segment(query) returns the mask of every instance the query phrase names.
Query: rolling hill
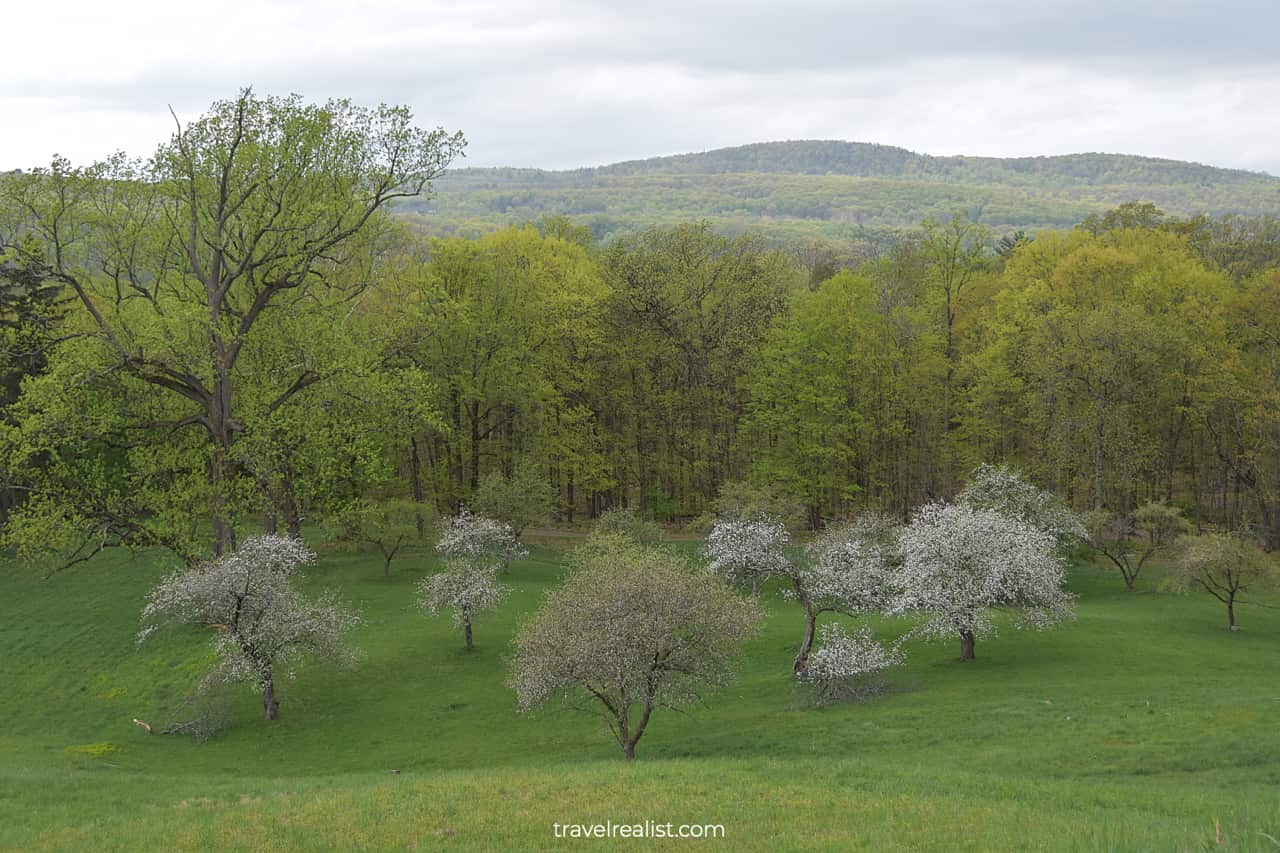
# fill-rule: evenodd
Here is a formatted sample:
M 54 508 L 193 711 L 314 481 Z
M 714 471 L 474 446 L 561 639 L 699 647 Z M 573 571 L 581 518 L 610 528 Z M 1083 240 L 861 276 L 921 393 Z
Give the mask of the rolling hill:
M 846 239 L 863 230 L 887 230 L 912 226 L 929 217 L 946 218 L 961 212 L 998 231 L 1072 226 L 1088 215 L 1133 200 L 1150 201 L 1172 214 L 1280 214 L 1280 178 L 1266 174 L 1149 157 L 1098 153 L 1016 158 L 933 156 L 890 146 L 838 141 L 792 141 L 763 143 L 565 171 L 512 168 L 466 168 L 452 171 L 437 183 L 435 197 L 401 204 L 397 212 L 429 233 L 471 235 L 505 225 L 560 214 L 589 225 L 601 239 L 659 224 L 707 218 L 722 231 L 761 230 L 778 239 Z

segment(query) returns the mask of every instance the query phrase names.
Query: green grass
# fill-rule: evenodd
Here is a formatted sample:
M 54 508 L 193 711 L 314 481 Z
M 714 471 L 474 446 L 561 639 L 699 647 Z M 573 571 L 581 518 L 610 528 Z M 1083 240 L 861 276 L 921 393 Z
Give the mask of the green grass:
M 131 719 L 164 722 L 198 677 L 207 658 L 204 635 L 189 630 L 137 645 L 133 639 L 145 592 L 170 567 L 161 556 L 110 555 L 50 579 L 13 564 L 0 568 L 0 845 L 16 849 L 328 848 L 521 849 L 556 847 L 552 823 L 657 822 L 724 824 L 727 840 L 668 843 L 730 849 L 1066 849 L 1071 850 L 1280 849 L 1280 610 L 1243 607 L 1240 633 L 1227 633 L 1221 607 L 1206 597 L 1156 594 L 1151 576 L 1131 595 L 1102 567 L 1078 568 L 1070 581 L 1081 602 L 1076 622 L 1043 634 L 1007 630 L 977 645 L 978 661 L 961 665 L 956 644 L 913 644 L 888 693 L 867 702 L 812 710 L 797 702 L 788 672 L 801 621 L 795 607 L 767 593 L 770 622 L 745 655 L 738 682 L 688 713 L 659 712 L 629 767 L 597 718 L 560 711 L 520 716 L 504 683 L 509 636 L 561 573 L 556 552 L 538 548 L 508 576 L 514 592 L 501 609 L 476 620 L 477 651 L 469 656 L 447 618 L 429 619 L 413 606 L 415 584 L 431 566 L 423 553 L 400 560 L 387 580 L 375 555 L 331 554 L 307 572 L 309 586 L 335 588 L 366 616 L 356 638 L 366 657 L 356 671 L 307 668 L 286 689 L 279 723 L 263 723 L 253 693 L 245 690 L 234 727 L 207 743 L 144 733 Z M 613 839 L 605 849 L 662 845 Z M 884 622 L 886 633 L 903 631 L 905 622 Z

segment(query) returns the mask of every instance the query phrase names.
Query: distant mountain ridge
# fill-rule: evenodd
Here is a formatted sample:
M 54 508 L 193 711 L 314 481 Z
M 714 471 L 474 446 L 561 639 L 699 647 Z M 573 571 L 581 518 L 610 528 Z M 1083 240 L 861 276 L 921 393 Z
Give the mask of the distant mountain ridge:
M 1215 167 L 1193 162 L 1122 154 L 1088 153 L 1007 158 L 959 155 L 939 156 L 917 153 L 903 148 L 881 144 L 832 140 L 802 140 L 756 143 L 706 151 L 619 162 L 602 167 L 565 171 L 623 175 L 662 173 L 679 174 L 715 174 L 741 172 L 845 175 L 859 177 L 914 177 L 947 181 L 977 175 L 1037 175 L 1096 183 L 1112 182 L 1123 176 L 1159 183 L 1191 181 L 1248 181 L 1260 177 L 1271 178 L 1265 173 Z
M 707 219 L 724 231 L 759 230 L 785 239 L 799 236 L 837 238 L 854 228 L 891 229 L 915 225 L 924 218 L 963 213 L 999 229 L 1063 227 L 1128 200 L 1152 201 L 1172 214 L 1280 214 L 1280 178 L 1268 174 L 1151 157 L 1095 153 L 1010 158 L 929 155 L 881 144 L 827 140 L 803 140 L 760 143 L 568 170 L 513 168 L 468 168 L 451 171 L 438 182 L 435 198 L 403 205 L 400 211 L 433 233 L 472 233 L 559 213 L 589 225 L 602 237 L 681 220 Z

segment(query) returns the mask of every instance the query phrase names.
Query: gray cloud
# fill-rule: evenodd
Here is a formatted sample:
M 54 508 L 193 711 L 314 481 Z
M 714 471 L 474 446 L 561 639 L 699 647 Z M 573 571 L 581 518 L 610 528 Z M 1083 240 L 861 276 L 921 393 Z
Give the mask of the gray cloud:
M 932 153 L 1033 154 L 1085 150 L 1125 151 L 1280 172 L 1280 157 L 1270 145 L 1280 132 L 1280 108 L 1272 102 L 1280 77 L 1272 36 L 1280 27 L 1280 8 L 1271 0 L 1237 0 L 1215 4 L 1177 0 L 1044 2 L 885 0 L 798 3 L 651 0 L 645 4 L 518 2 L 432 3 L 391 0 L 366 5 L 310 0 L 231 0 L 220 14 L 185 12 L 156 0 L 136 0 L 104 12 L 88 5 L 59 26 L 65 61 L 49 62 L 41 44 L 5 46 L 15 57 L 0 68 L 0 108 L 22 132 L 0 134 L 0 167 L 30 165 L 58 149 L 83 159 L 121 148 L 144 154 L 168 132 L 167 104 L 186 117 L 251 82 L 259 91 L 411 104 L 424 123 L 462 128 L 471 140 L 470 163 L 566 167 L 778 138 L 845 138 L 896 144 Z

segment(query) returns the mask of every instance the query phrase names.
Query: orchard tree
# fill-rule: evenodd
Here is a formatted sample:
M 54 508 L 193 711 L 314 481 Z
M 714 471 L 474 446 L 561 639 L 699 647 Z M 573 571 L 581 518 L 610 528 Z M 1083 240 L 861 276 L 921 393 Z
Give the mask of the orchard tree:
M 541 609 L 521 627 L 515 639 L 510 686 L 515 690 L 520 710 L 528 711 L 559 698 L 572 707 L 594 707 L 603 713 L 626 759 L 631 760 L 655 709 L 693 704 L 707 692 L 732 681 L 734 661 L 763 618 L 756 602 L 741 597 L 711 573 L 696 571 L 675 554 L 663 549 L 647 548 L 616 536 L 599 537 L 576 552 L 566 583 L 548 595 Z
M 463 629 L 466 651 L 474 649 L 472 627 L 473 617 L 477 612 L 495 607 L 509 590 L 497 582 L 497 574 L 512 560 L 528 553 L 518 545 L 510 526 L 464 510 L 445 522 L 436 550 L 443 558 L 443 571 L 423 579 L 419 587 L 419 606 L 433 616 L 445 610 L 452 611 L 455 626 Z
M 619 536 L 641 545 L 651 545 L 659 543 L 662 539 L 662 528 L 650 518 L 642 515 L 633 508 L 613 507 L 601 513 L 593 525 L 592 534 L 602 536 Z
M 1173 590 L 1182 592 L 1198 589 L 1214 597 L 1225 605 L 1229 630 L 1236 631 L 1235 607 L 1241 594 L 1254 587 L 1273 587 L 1280 582 L 1280 572 L 1274 559 L 1266 554 L 1248 537 L 1242 534 L 1211 534 L 1183 539 L 1173 563 L 1173 571 L 1162 585 Z
M 866 615 L 884 611 L 892 601 L 897 581 L 894 569 L 894 546 L 898 527 L 885 515 L 867 514 L 852 523 L 829 531 L 811 542 L 807 548 L 807 559 L 791 564 L 786 573 L 791 587 L 784 593 L 799 602 L 805 615 L 805 626 L 801 644 L 793 663 L 793 673 L 802 678 L 808 669 L 818 617 L 824 613 L 839 613 L 852 616 Z
M 927 616 L 912 632 L 927 637 L 960 636 L 962 660 L 973 660 L 976 637 L 995 632 L 988 613 L 994 608 L 1015 608 L 1023 626 L 1039 629 L 1072 617 L 1072 596 L 1063 590 L 1064 566 L 1054 535 L 1020 520 L 959 504 L 934 503 L 921 508 L 899 537 L 896 552 L 902 591 L 889 609 L 893 613 L 922 612 Z
M 445 558 L 443 570 L 424 579 L 419 586 L 419 606 L 433 617 L 446 610 L 451 610 L 454 626 L 463 629 L 466 652 L 473 652 L 473 617 L 477 612 L 492 608 L 501 602 L 509 590 L 497 582 L 497 569 L 495 565 L 464 558 Z
M 365 499 L 354 502 L 343 509 L 338 515 L 339 535 L 353 542 L 370 545 L 378 549 L 383 558 L 384 577 L 390 577 L 391 562 L 403 548 L 420 540 L 417 521 L 422 507 L 414 501 L 392 498 L 388 499 Z
M 758 517 L 751 520 L 723 519 L 715 523 L 708 535 L 704 551 L 709 560 L 708 570 L 734 585 L 750 585 L 753 594 L 758 593 L 760 585 L 774 574 L 788 574 L 791 564 L 784 551 L 790 539 L 787 529 L 780 521 L 770 517 Z
M 742 480 L 733 480 L 722 483 L 712 507 L 716 518 L 720 519 L 745 521 L 765 517 L 776 519 L 789 529 L 794 529 L 806 523 L 805 509 L 802 503 L 784 492 L 775 483 L 758 483 Z
M 200 690 L 210 690 L 227 683 L 250 683 L 261 691 L 265 720 L 276 720 L 280 714 L 276 683 L 282 672 L 292 679 L 295 665 L 303 659 L 314 658 L 350 665 L 356 656 L 345 640 L 348 633 L 360 620 L 328 594 L 312 601 L 296 589 L 292 581 L 296 568 L 314 561 L 316 555 L 295 538 L 267 535 L 242 540 L 237 549 L 216 559 L 169 575 L 151 592 L 142 613 L 143 627 L 137 638 L 141 643 L 163 627 L 174 625 L 197 625 L 217 630 L 213 643 L 218 663 L 202 680 Z
M 125 478 L 150 479 L 156 489 L 120 487 L 81 488 L 77 479 L 92 479 L 104 463 L 99 454 L 53 467 L 64 475 L 36 484 L 44 499 L 30 501 L 22 511 L 46 516 L 22 529 L 34 531 L 60 524 L 75 529 L 58 540 L 81 540 L 89 552 L 119 541 L 175 546 L 175 529 L 157 529 L 145 520 L 165 512 L 164 482 L 183 490 L 167 496 L 213 522 L 215 555 L 234 548 L 234 522 L 245 507 L 261 503 L 258 484 L 237 458 L 234 445 L 269 416 L 329 377 L 303 357 L 265 369 L 248 366 L 246 353 L 283 318 L 350 300 L 367 282 L 368 259 L 386 207 L 397 198 L 421 195 L 465 146 L 461 135 L 417 128 L 407 107 L 364 108 L 343 100 L 309 105 L 296 96 L 260 98 L 245 90 L 177 131 L 146 163 L 119 157 L 81 169 L 64 161 L 4 180 L 0 202 L 20 234 L 43 244 L 48 279 L 66 290 L 77 310 L 68 317 L 67 342 L 50 356 L 61 376 L 36 393 L 46 410 L 88 388 L 108 397 L 117 411 L 109 435 L 97 434 Z M 95 434 L 90 404 L 65 401 L 52 423 L 70 418 L 75 435 Z M 47 451 L 38 435 L 30 435 L 29 457 Z M 171 471 L 129 468 L 160 460 L 171 466 Z M 142 460 L 128 460 L 125 451 L 145 447 Z M 147 505 L 127 500 L 136 493 Z
M 464 560 L 505 570 L 513 560 L 525 557 L 528 552 L 518 541 L 514 530 L 507 524 L 485 516 L 475 514 L 464 507 L 458 514 L 447 519 L 442 526 L 441 533 L 435 550 L 444 557 Z
M 1148 559 L 1157 552 L 1171 547 L 1187 525 L 1179 509 L 1161 503 L 1150 502 L 1137 509 L 1131 516 L 1112 513 L 1106 510 L 1095 510 L 1084 514 L 1082 520 L 1088 543 L 1096 552 L 1104 556 L 1118 568 L 1124 580 L 1126 591 L 1133 591 L 1137 579 Z

